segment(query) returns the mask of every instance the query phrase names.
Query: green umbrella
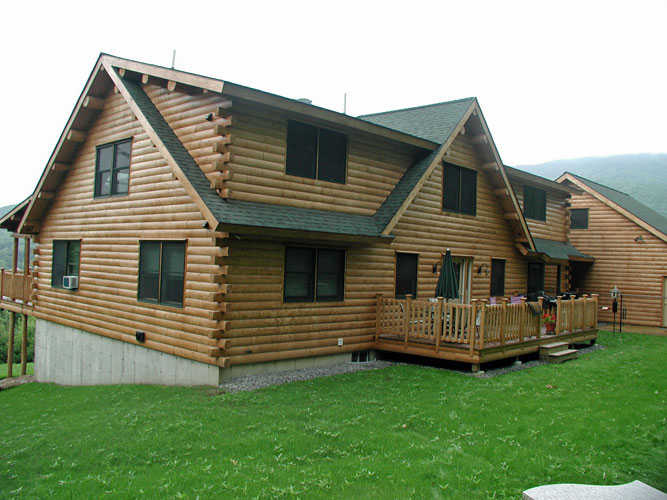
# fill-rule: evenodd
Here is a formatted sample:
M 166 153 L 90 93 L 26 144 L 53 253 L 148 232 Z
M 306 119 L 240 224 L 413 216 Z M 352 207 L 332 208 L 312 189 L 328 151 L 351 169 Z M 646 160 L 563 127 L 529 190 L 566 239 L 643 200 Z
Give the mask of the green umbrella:
M 450 250 L 451 249 L 447 248 L 435 292 L 435 297 L 443 297 L 448 300 L 458 298 L 458 286 L 457 279 Z

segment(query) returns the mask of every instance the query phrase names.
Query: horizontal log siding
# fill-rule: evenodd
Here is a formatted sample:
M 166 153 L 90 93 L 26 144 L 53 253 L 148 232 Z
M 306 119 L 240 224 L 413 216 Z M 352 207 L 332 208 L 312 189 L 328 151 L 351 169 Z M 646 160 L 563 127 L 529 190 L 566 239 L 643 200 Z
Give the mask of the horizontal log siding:
M 288 115 L 275 110 L 267 110 L 261 107 L 235 101 L 233 107 L 234 124 L 231 128 L 232 143 L 229 149 L 233 156 L 228 166 L 233 178 L 225 184 L 231 191 L 230 197 L 237 199 L 293 206 L 371 215 L 377 210 L 414 159 L 414 155 L 383 139 L 367 139 L 357 134 L 349 134 L 347 173 L 346 185 L 286 175 L 285 170 L 287 123 Z
M 570 241 L 581 251 L 595 257 L 595 262 L 584 275 L 583 293 L 599 293 L 601 306 L 610 305 L 610 290 L 616 285 L 625 296 L 623 305 L 627 310 L 627 317 L 624 322 L 641 325 L 660 326 L 666 321 L 662 316 L 662 306 L 660 298 L 663 293 L 663 277 L 667 276 L 667 244 L 639 226 L 635 223 L 587 193 L 572 197 L 572 208 L 589 208 L 589 224 L 587 230 L 570 230 Z M 611 311 L 600 311 L 600 321 L 611 322 L 613 318 Z M 641 235 L 645 241 L 639 243 L 634 240 Z
M 137 330 L 146 331 L 146 347 L 209 363 L 215 363 L 215 359 L 207 356 L 207 348 L 217 344 L 207 334 L 219 327 L 218 321 L 209 319 L 209 313 L 220 308 L 214 297 L 222 285 L 212 283 L 211 274 L 220 273 L 221 268 L 213 262 L 220 252 L 210 231 L 202 228 L 204 220 L 192 199 L 172 175 L 171 170 L 152 144 L 120 94 L 110 93 L 103 110 L 88 132 L 88 137 L 76 155 L 41 225 L 36 259 L 38 292 L 35 313 L 39 317 L 94 333 L 136 344 L 134 336 Z M 186 257 L 186 284 L 183 308 L 150 305 L 137 300 L 139 239 L 182 239 L 188 241 Z M 96 153 L 96 145 L 133 137 L 130 176 L 129 196 L 93 199 Z M 81 239 L 80 284 L 77 292 L 51 288 L 52 244 L 54 239 Z
M 490 276 L 479 275 L 476 270 L 483 264 L 491 265 L 491 259 L 506 259 L 505 278 L 505 295 L 508 296 L 515 291 L 526 292 L 526 261 L 516 249 L 509 224 L 504 218 L 504 210 L 499 199 L 493 191 L 498 187 L 493 185 L 487 173 L 480 167 L 482 161 L 477 154 L 473 145 L 460 136 L 453 143 L 445 160 L 477 171 L 477 216 L 472 216 L 442 211 L 442 164 L 436 168 L 411 205 L 401 218 L 392 232 L 397 236 L 391 247 L 396 251 L 419 252 L 418 296 L 433 297 L 439 275 L 432 273 L 433 264 L 439 261 L 446 248 L 450 248 L 453 256 L 473 257 L 472 298 L 488 298 L 490 293 Z
M 529 218 L 525 218 L 532 236 L 536 238 L 558 241 L 567 241 L 567 233 L 569 226 L 569 221 L 567 208 L 568 198 L 560 193 L 549 191 L 547 188 L 546 213 L 546 221 L 541 221 Z M 513 188 L 517 197 L 520 206 L 523 211 L 524 203 L 524 182 L 514 181 Z M 544 189 L 543 187 L 535 185 L 538 189 Z

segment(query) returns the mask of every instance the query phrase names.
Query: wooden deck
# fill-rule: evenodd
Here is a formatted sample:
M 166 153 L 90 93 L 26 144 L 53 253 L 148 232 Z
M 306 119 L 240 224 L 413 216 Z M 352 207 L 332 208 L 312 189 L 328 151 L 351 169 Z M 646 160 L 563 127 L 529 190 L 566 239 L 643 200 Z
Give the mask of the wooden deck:
M 32 299 L 32 295 L 34 290 L 33 277 L 31 272 L 26 273 L 17 271 L 13 272 L 0 269 L 0 308 L 17 313 L 26 314 L 30 314 L 33 308 Z
M 547 334 L 541 316 L 546 310 L 542 302 L 509 304 L 505 299 L 501 304 L 491 305 L 486 301 L 473 300 L 470 304 L 445 304 L 442 299 L 435 300 L 391 299 L 378 296 L 375 348 L 381 350 L 471 363 L 474 369 L 479 369 L 479 364 L 500 359 L 514 357 L 538 351 L 541 345 L 558 341 L 564 341 L 570 344 L 596 340 L 597 336 L 597 296 L 566 300 L 559 299 L 553 311 L 557 317 L 555 334 Z

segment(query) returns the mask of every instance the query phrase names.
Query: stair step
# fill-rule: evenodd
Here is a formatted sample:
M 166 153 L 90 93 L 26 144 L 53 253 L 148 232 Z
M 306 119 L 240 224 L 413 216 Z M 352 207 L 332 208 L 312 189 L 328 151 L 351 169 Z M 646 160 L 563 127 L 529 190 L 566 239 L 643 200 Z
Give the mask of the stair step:
M 562 351 L 553 352 L 548 355 L 548 359 L 549 363 L 560 363 L 568 360 L 577 358 L 579 354 L 577 350 L 573 349 L 560 350 Z
M 555 343 L 544 344 L 540 346 L 539 352 L 539 356 L 541 360 L 546 360 L 549 355 L 556 352 L 567 350 L 569 349 L 569 344 L 566 342 L 553 342 Z

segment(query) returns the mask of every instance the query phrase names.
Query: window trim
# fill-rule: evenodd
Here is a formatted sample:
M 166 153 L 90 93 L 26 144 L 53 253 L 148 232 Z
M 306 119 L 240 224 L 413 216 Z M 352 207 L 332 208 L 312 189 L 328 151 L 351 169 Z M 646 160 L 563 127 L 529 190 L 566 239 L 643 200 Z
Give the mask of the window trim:
M 347 185 L 348 181 L 348 167 L 349 145 L 349 134 L 331 128 L 323 127 L 299 120 L 288 119 L 287 123 L 285 141 L 286 141 L 285 158 L 285 175 L 301 178 L 312 179 L 317 181 L 326 182 L 342 185 Z M 317 133 L 317 141 L 315 153 L 315 177 L 304 176 L 293 173 L 288 173 L 289 139 L 289 126 L 290 122 L 314 128 Z M 345 149 L 343 165 L 343 181 L 341 182 L 323 179 L 320 178 L 320 146 L 321 142 L 320 135 L 322 130 L 336 133 L 345 136 Z
M 77 265 L 77 271 L 76 275 L 80 283 L 81 265 L 81 239 L 70 239 L 66 240 L 60 239 L 54 239 L 52 242 L 51 276 L 51 288 L 67 290 L 74 292 L 78 291 L 78 287 L 75 289 L 68 289 L 63 287 L 62 278 L 65 276 L 73 276 L 73 274 L 67 274 L 67 268 L 70 263 L 68 262 L 69 248 L 70 244 L 74 243 L 78 243 L 79 247 L 79 253 Z M 55 283 L 55 259 L 56 253 L 55 248 L 56 244 L 62 242 L 66 243 L 65 252 L 64 272 L 59 283 Z
M 185 300 L 186 278 L 187 258 L 188 244 L 187 240 L 173 239 L 174 240 L 147 239 L 139 240 L 138 268 L 137 281 L 137 301 L 146 304 L 150 304 L 156 306 L 172 308 L 184 308 Z M 163 243 L 183 243 L 183 253 L 182 294 L 182 299 L 181 303 L 162 301 L 162 278 L 163 256 Z M 155 300 L 140 297 L 141 283 L 141 247 L 143 243 L 160 243 L 160 248 L 158 272 L 158 284 L 157 299 Z
M 477 170 L 447 162 L 443 162 L 442 165 L 441 200 L 441 211 L 449 213 L 456 213 L 462 215 L 473 216 L 473 217 L 477 215 L 477 201 L 478 181 L 477 183 L 478 174 Z M 458 170 L 458 198 L 457 209 L 447 208 L 445 206 L 445 170 L 449 168 Z M 474 191 L 473 208 L 472 212 L 462 211 L 462 202 L 463 184 L 461 180 L 463 171 L 467 171 L 474 174 Z
M 547 192 L 545 189 L 533 186 L 528 184 L 524 184 L 523 189 L 523 213 L 526 218 L 539 221 L 546 222 L 547 214 Z M 543 207 L 541 203 L 539 207 L 535 204 L 535 196 L 538 192 L 541 196 L 543 194 L 544 200 Z M 529 198 L 527 192 L 532 190 L 533 194 L 530 198 L 532 204 L 530 214 L 526 205 Z M 535 213 L 539 210 L 539 213 Z
M 130 194 L 130 186 L 129 177 L 131 170 L 131 166 L 133 137 L 127 138 L 107 143 L 96 146 L 95 166 L 94 185 L 93 195 L 94 199 L 101 199 L 114 197 L 127 196 Z M 119 193 L 114 193 L 114 181 L 115 177 L 114 173 L 118 170 L 124 169 L 125 167 L 121 169 L 116 167 L 116 153 L 118 145 L 129 143 L 130 147 L 129 163 L 127 168 L 128 172 L 128 185 L 127 192 Z M 99 165 L 99 158 L 101 149 L 112 147 L 112 163 L 110 173 L 111 185 L 109 190 L 109 194 L 100 194 L 98 187 Z
M 284 245 L 284 251 L 283 266 L 282 297 L 283 303 L 320 303 L 341 302 L 345 301 L 345 288 L 347 264 L 347 254 L 346 249 L 334 247 L 314 247 L 302 245 Z M 288 249 L 308 249 L 314 251 L 314 257 L 310 275 L 312 277 L 310 295 L 307 297 L 291 298 L 286 295 L 287 291 L 286 281 L 287 279 L 287 267 Z M 342 272 L 340 275 L 340 296 L 332 297 L 319 297 L 318 292 L 318 278 L 320 273 L 318 269 L 319 255 L 319 251 L 337 251 L 342 253 Z
M 589 223 L 590 211 L 588 207 L 584 208 L 571 208 L 570 211 L 570 229 L 573 230 L 585 230 L 589 229 Z M 572 224 L 572 212 L 575 211 L 575 210 L 579 212 L 586 212 L 585 227 L 573 227 Z

